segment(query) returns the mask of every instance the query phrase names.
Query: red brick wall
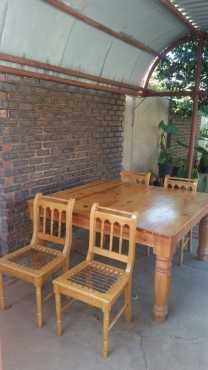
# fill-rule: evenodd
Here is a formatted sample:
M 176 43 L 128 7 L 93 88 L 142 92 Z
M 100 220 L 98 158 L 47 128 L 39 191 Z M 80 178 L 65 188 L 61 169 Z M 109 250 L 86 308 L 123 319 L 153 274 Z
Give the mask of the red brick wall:
M 0 252 L 2 253 L 22 245 L 30 240 L 31 225 L 26 212 L 26 200 L 32 197 L 39 191 L 46 193 L 57 191 L 77 184 L 81 184 L 99 178 L 113 178 L 118 176 L 121 168 L 123 133 L 123 117 L 125 105 L 125 96 L 77 88 L 61 84 L 11 76 L 0 75 L 0 188 L 1 192 L 0 197 Z
M 177 116 L 171 115 L 171 117 L 170 117 L 172 121 L 178 129 L 178 133 L 176 136 L 172 136 L 171 139 L 170 148 L 174 159 L 183 159 L 187 158 L 188 149 L 179 145 L 178 146 L 177 140 L 179 140 L 183 142 L 189 146 L 189 142 L 191 133 L 191 123 L 192 125 L 191 117 L 189 118 L 181 118 Z M 201 119 L 202 118 L 198 117 L 198 134 L 199 134 Z

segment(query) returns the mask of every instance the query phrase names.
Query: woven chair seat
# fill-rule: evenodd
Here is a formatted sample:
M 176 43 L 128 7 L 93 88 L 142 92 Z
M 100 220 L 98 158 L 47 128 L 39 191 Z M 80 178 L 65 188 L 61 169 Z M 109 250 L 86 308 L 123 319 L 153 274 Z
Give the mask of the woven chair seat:
M 7 255 L 1 259 L 1 266 L 8 266 L 14 267 L 14 265 L 21 267 L 24 270 L 31 270 L 31 272 L 36 272 L 41 271 L 41 269 L 45 267 L 50 263 L 57 260 L 57 258 L 62 259 L 64 258 L 61 252 L 53 250 L 49 248 L 43 246 L 39 246 L 34 247 L 30 245 L 25 247 L 24 247 L 19 250 Z
M 15 263 L 19 265 L 34 269 L 39 269 L 41 268 L 56 258 L 56 256 L 50 254 L 43 251 L 38 251 L 34 249 L 30 248 L 32 249 L 26 251 L 20 255 L 9 259 L 10 261 Z
M 83 266 L 84 267 L 80 270 L 70 274 L 70 276 L 66 279 L 73 285 L 78 285 L 79 287 L 83 287 L 93 291 L 93 290 L 104 294 L 106 293 L 118 282 L 121 277 L 125 275 L 125 272 L 121 270 L 121 271 L 105 264 L 93 261 L 93 262 Z

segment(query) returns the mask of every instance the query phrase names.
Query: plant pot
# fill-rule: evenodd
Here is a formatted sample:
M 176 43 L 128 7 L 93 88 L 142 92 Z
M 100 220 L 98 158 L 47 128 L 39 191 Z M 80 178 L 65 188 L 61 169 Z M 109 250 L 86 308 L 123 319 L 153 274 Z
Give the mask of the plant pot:
M 177 177 L 178 171 L 179 171 L 179 167 L 177 166 L 173 166 L 173 167 L 172 171 L 171 176 L 176 177 Z
M 165 177 L 167 175 L 172 175 L 173 168 L 173 164 L 168 162 L 163 163 L 159 164 L 159 177 Z
M 201 158 L 199 165 L 199 169 L 200 173 L 207 174 L 208 174 L 208 164 L 206 159 L 206 161 Z

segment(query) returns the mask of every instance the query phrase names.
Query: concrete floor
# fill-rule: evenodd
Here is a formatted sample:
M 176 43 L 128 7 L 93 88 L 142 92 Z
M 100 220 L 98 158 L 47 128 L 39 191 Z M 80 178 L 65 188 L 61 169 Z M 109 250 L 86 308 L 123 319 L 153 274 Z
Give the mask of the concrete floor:
M 134 277 L 133 302 L 134 320 L 129 324 L 122 317 L 110 333 L 110 357 L 104 361 L 101 356 L 101 315 L 98 311 L 78 302 L 74 303 L 69 310 L 65 312 L 63 319 L 64 333 L 62 337 L 55 336 L 54 304 L 52 300 L 47 302 L 45 306 L 45 316 L 47 320 L 44 328 L 40 330 L 35 327 L 35 316 L 34 293 L 32 287 L 22 282 L 18 282 L 8 287 L 7 292 L 7 301 L 13 305 L 10 309 L 0 314 L 0 334 L 3 345 L 3 370 L 105 370 L 208 370 L 208 321 L 207 317 L 208 307 L 208 263 L 200 262 L 186 254 L 184 267 L 173 266 L 173 280 L 168 321 L 162 324 L 154 323 L 151 318 L 153 295 L 152 286 L 154 262 L 154 257 L 144 257 L 142 249 L 137 253 Z M 77 253 L 73 253 L 74 262 L 81 258 Z M 82 247 L 78 241 L 76 245 L 78 250 Z

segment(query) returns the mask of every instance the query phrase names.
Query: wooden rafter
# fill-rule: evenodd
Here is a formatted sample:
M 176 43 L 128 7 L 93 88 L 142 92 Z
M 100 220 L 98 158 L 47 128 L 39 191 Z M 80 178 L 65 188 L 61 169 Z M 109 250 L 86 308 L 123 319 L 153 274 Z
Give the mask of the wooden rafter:
M 145 52 L 154 56 L 158 56 L 160 54 L 148 46 L 138 40 L 123 33 L 117 32 L 108 27 L 101 23 L 93 19 L 82 14 L 69 5 L 62 2 L 58 0 L 46 0 L 46 2 L 61 11 L 98 30 L 115 38 L 120 40 L 121 41 Z

